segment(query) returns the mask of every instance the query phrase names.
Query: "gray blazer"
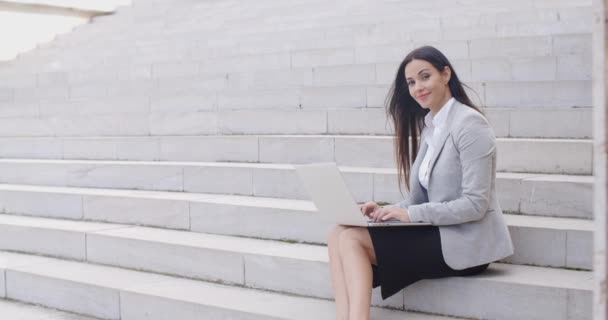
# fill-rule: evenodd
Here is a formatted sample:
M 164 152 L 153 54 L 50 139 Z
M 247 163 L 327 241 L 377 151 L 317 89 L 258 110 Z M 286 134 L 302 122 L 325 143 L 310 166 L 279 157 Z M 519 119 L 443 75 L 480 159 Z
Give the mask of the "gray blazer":
M 396 204 L 400 207 L 407 208 L 412 221 L 428 222 L 439 227 L 444 260 L 451 268 L 459 270 L 496 261 L 513 254 L 513 247 L 509 232 L 496 196 L 496 139 L 492 128 L 484 117 L 475 110 L 455 101 L 447 117 L 446 124 L 439 138 L 439 145 L 429 164 L 430 170 L 428 192 L 419 184 L 418 171 L 427 149 L 425 136 L 430 133 L 429 127 L 424 129 L 421 136 L 422 142 L 418 156 L 412 166 L 410 176 L 410 193 L 405 200 Z

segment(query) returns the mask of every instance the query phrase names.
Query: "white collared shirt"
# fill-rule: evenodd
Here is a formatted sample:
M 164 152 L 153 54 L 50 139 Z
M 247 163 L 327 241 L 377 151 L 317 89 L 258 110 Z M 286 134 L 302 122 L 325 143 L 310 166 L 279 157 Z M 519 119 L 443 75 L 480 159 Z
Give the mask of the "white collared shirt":
M 438 146 L 437 140 L 446 124 L 448 114 L 455 100 L 453 96 L 439 111 L 434 117 L 430 111 L 424 118 L 425 124 L 428 128 L 425 138 L 428 147 L 419 169 L 418 177 L 421 185 L 426 189 L 428 189 L 430 170 L 430 162 Z

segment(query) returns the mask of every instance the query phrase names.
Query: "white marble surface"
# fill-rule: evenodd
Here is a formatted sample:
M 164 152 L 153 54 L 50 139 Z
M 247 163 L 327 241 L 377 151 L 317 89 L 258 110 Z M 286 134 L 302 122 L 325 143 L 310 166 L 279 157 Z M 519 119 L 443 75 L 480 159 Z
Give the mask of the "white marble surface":
M 133 237 L 129 237 L 128 233 L 122 236 L 121 234 L 100 232 L 102 233 L 89 234 L 87 240 L 87 253 L 88 261 L 96 263 L 166 274 L 171 274 L 179 276 L 242 285 L 244 284 L 244 271 L 242 255 L 228 250 L 219 250 L 215 248 L 205 248 L 199 243 L 189 245 L 185 243 L 177 244 L 168 243 L 163 240 L 150 238 L 143 240 Z M 199 238 L 194 233 L 190 238 L 194 239 Z
M 144 198 L 125 197 L 106 195 L 84 195 L 82 209 L 84 214 L 83 218 L 87 220 L 100 221 L 129 224 L 139 224 L 174 229 L 187 229 L 190 227 L 189 204 L 185 201 L 164 199 Z
M 0 219 L 0 229 L 4 230 L 0 241 L 0 247 L 5 250 L 20 251 L 83 260 L 87 258 L 104 263 L 114 263 L 136 269 L 159 268 L 158 272 L 177 273 L 170 271 L 190 264 L 169 262 L 191 255 L 202 257 L 215 254 L 230 256 L 230 252 L 238 252 L 243 254 L 272 255 L 288 258 L 294 254 L 299 259 L 319 259 L 317 250 L 323 251 L 322 257 L 326 255 L 324 247 L 306 246 L 284 246 L 277 242 L 209 235 L 204 233 L 146 228 L 134 228 L 127 225 L 119 225 L 2 215 Z M 186 221 L 186 229 L 201 232 L 208 232 L 233 235 L 325 243 L 328 226 L 317 217 L 315 212 L 291 210 L 284 212 L 277 208 L 273 209 L 245 205 L 227 204 L 222 206 L 217 203 L 209 205 L 200 199 L 191 209 L 192 220 Z M 506 215 L 515 249 L 515 254 L 504 261 L 511 263 L 557 267 L 592 268 L 590 248 L 593 222 L 577 219 L 553 218 Z M 215 270 L 202 273 L 206 279 L 227 270 L 212 264 L 199 267 L 200 270 Z M 153 215 L 151 218 L 140 218 L 132 223 L 153 225 L 156 221 Z M 297 220 L 303 223 L 295 233 L 289 231 Z M 113 222 L 124 222 L 124 218 L 114 219 L 103 217 Z M 201 249 L 201 253 L 192 253 L 192 247 Z M 236 229 L 230 223 L 245 225 Z M 135 212 L 141 216 L 149 211 Z M 178 228 L 166 224 L 163 228 Z M 191 205 L 186 202 L 180 202 L 184 206 Z M 238 282 L 231 277 L 227 281 Z M 240 267 L 233 274 L 239 274 Z M 141 252 L 151 252 L 147 256 Z M 206 212 L 207 208 L 215 211 Z
M 0 300 L 0 313 L 8 319 L 23 320 L 98 320 L 94 318 L 67 312 L 57 310 L 20 302 L 7 300 Z
M 608 122 L 608 74 L 607 70 L 608 62 L 608 51 L 606 39 L 608 32 L 608 26 L 606 20 L 608 16 L 608 1 L 595 1 L 593 6 L 594 12 L 593 40 L 591 48 L 593 53 L 593 94 L 594 110 L 593 115 L 594 155 L 594 173 L 595 177 L 593 205 L 594 211 L 594 217 L 597 227 L 594 236 L 594 246 L 593 250 L 595 277 L 592 308 L 594 319 L 608 319 L 608 305 L 606 297 L 608 267 L 606 253 L 606 247 L 608 240 L 607 216 L 608 212 L 608 155 L 605 147 L 607 142 Z
M 102 266 L 89 265 L 80 263 L 56 261 L 50 264 L 32 265 L 25 267 L 16 267 L 14 271 L 7 271 L 9 296 L 26 301 L 35 302 L 50 306 L 114 318 L 116 307 L 114 296 L 121 292 L 121 312 L 134 311 L 135 307 L 126 296 L 132 294 L 171 299 L 179 304 L 190 303 L 226 308 L 225 303 L 230 303 L 230 309 L 252 312 L 283 312 L 291 309 L 272 307 L 264 303 L 279 302 L 284 306 L 291 299 L 302 301 L 310 299 L 277 295 L 273 300 L 268 295 L 276 294 L 210 284 L 184 279 L 180 279 Z M 406 307 L 410 308 L 412 304 L 418 309 L 448 310 L 457 314 L 495 316 L 502 313 L 491 304 L 465 303 L 473 295 L 477 295 L 482 299 L 502 298 L 500 310 L 513 312 L 536 319 L 546 318 L 550 313 L 562 319 L 567 319 L 562 311 L 573 310 L 573 303 L 586 301 L 591 287 L 591 273 L 521 266 L 495 264 L 486 273 L 472 278 L 454 278 L 419 282 L 406 291 Z M 550 307 L 529 309 L 524 307 L 533 301 L 541 301 L 538 295 L 548 303 L 557 299 L 565 299 L 558 309 Z M 61 293 L 53 296 L 43 296 L 44 291 L 61 289 Z M 36 281 L 38 290 L 28 290 Z M 566 303 L 566 295 L 572 295 L 571 303 Z M 587 316 L 590 310 L 577 310 Z M 103 304 L 90 305 L 92 300 Z M 231 297 L 228 301 L 222 297 Z M 463 289 L 468 293 L 463 295 Z M 321 310 L 317 307 L 312 310 Z
M 116 157 L 121 158 L 129 158 L 131 154 L 135 160 L 249 162 L 297 163 L 308 162 L 336 161 L 342 165 L 361 166 L 394 167 L 392 139 L 390 136 L 351 136 L 329 135 L 236 135 L 232 136 L 164 136 L 160 138 L 148 138 L 156 142 L 146 140 L 141 151 L 127 149 L 137 147 L 137 140 L 145 138 L 133 138 L 119 143 L 119 139 L 109 141 L 116 141 L 117 145 L 113 147 L 107 139 L 91 140 L 93 144 L 79 151 L 80 156 L 87 158 L 101 157 L 105 159 Z M 567 139 L 497 138 L 499 153 L 499 171 L 560 173 L 573 174 L 589 174 L 591 170 L 592 144 L 590 139 Z M 32 152 L 22 151 L 9 157 L 33 157 Z M 514 148 L 521 151 L 522 147 L 527 152 L 513 152 Z M 94 148 L 99 143 L 103 148 Z M 151 158 L 142 159 L 144 154 Z M 76 142 L 70 139 L 71 144 Z
M 585 175 L 590 175 L 592 171 L 593 144 L 588 140 L 543 139 L 497 139 L 497 147 L 500 153 L 497 159 L 497 171 L 546 173 Z
M 289 4 L 271 0 L 250 7 L 245 3 L 233 6 L 210 3 L 167 7 L 171 0 L 158 0 L 135 5 L 95 21 L 0 68 L 0 79 L 7 89 L 0 92 L 0 150 L 1 157 L 94 159 L 294 163 L 337 160 L 340 164 L 375 168 L 345 171 L 344 177 L 357 200 L 399 200 L 394 174 L 376 169 L 395 167 L 390 138 L 325 136 L 319 137 L 180 137 L 184 135 L 237 134 L 390 134 L 382 121 L 383 102 L 399 62 L 411 48 L 429 43 L 446 52 L 462 79 L 472 86 L 485 106 L 510 108 L 488 112 L 499 137 L 588 139 L 591 135 L 591 59 L 591 0 L 573 0 L 491 2 L 474 0 L 471 6 L 447 6 L 444 1 L 375 3 L 367 0 L 338 5 L 300 0 Z M 179 191 L 173 194 L 122 190 L 0 190 L 4 211 L 64 218 L 84 218 L 240 235 L 325 241 L 310 202 L 225 196 L 229 193 L 306 199 L 290 168 L 250 165 L 193 165 L 181 163 L 0 163 L 0 174 L 7 182 L 102 188 L 120 188 Z M 198 319 L 202 311 L 214 318 L 334 318 L 331 303 L 233 288 L 200 287 L 201 283 L 96 266 L 59 262 L 52 266 L 20 268 L 4 266 L 10 296 L 108 318 L 139 319 Z M 326 265 L 313 259 L 307 245 L 288 250 L 253 241 L 217 240 L 215 249 L 204 246 L 199 234 L 179 234 L 170 231 L 135 228 L 89 235 L 91 251 L 100 261 L 196 277 L 213 277 L 269 288 L 289 288 L 312 295 L 329 296 Z M 432 312 L 501 319 L 588 319 L 591 299 L 590 273 L 495 264 L 488 274 L 472 279 L 447 279 L 419 285 L 415 294 L 399 293 L 384 305 L 411 306 Z M 591 220 L 590 198 L 592 179 L 576 177 L 501 173 L 498 178 L 503 209 L 578 219 L 508 216 L 518 251 L 513 261 L 580 268 L 591 267 Z M 499 170 L 591 175 L 593 153 L 591 140 L 499 139 Z M 17 223 L 14 217 L 2 223 L 9 248 L 66 255 L 55 246 L 83 243 L 81 238 L 67 238 L 68 233 L 82 234 L 96 231 L 62 224 Z M 233 264 L 226 253 L 245 248 L 245 262 L 234 259 L 237 268 L 224 273 L 211 260 Z M 381 310 L 377 318 L 410 318 L 401 312 Z M 220 193 L 214 196 L 178 192 L 184 191 Z M 8 138 L 14 135 L 56 137 Z M 207 219 L 222 221 L 211 228 Z M 59 248 L 74 252 L 69 245 Z
M 322 162 L 330 162 L 334 161 L 334 139 L 331 137 L 325 137 L 319 136 L 310 138 L 306 136 L 296 137 L 266 136 L 259 137 L 259 144 L 260 162 L 283 163 L 297 163 Z
M 228 111 L 220 111 L 218 116 L 219 120 L 218 129 L 221 134 L 319 134 L 327 132 L 327 116 L 325 111 L 321 110 L 287 110 L 283 111 L 279 110 L 232 110 Z
M 252 195 L 264 197 L 299 199 L 309 199 L 308 195 L 295 174 L 292 165 L 244 163 L 131 162 L 77 161 L 40 161 L 0 160 L 0 172 L 4 173 L 2 179 L 4 183 L 99 188 L 139 189 L 155 191 L 181 191 L 203 193 Z M 590 219 L 592 215 L 590 201 L 593 176 L 581 176 L 498 172 L 497 177 L 497 194 L 503 210 L 546 216 L 576 217 Z M 368 201 L 398 202 L 403 199 L 397 185 L 395 168 L 361 168 L 340 166 L 345 182 L 357 202 Z M 3 196 L 0 190 L 0 204 L 4 204 L 12 213 L 19 213 L 22 207 L 30 211 L 39 208 L 38 212 L 44 211 L 45 204 L 17 201 L 29 195 Z M 50 208 L 46 215 L 76 216 L 79 210 L 74 202 L 63 203 L 58 199 L 48 199 L 58 208 Z M 26 173 L 36 169 L 39 175 L 31 176 Z M 9 187 L 6 192 L 22 190 Z

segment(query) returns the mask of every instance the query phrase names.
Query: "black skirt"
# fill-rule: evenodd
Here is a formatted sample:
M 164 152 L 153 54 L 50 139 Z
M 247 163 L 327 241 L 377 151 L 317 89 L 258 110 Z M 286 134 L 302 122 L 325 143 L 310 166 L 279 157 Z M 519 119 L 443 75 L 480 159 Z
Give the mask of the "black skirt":
M 372 227 L 368 228 L 373 244 L 377 261 L 377 266 L 372 265 L 373 273 L 373 288 L 380 286 L 382 298 L 386 299 L 408 286 L 422 279 L 433 279 L 454 276 L 463 276 L 474 275 L 482 272 L 489 266 L 486 264 L 461 270 L 453 269 L 447 265 L 443 257 L 439 228 L 435 226 L 408 227 Z

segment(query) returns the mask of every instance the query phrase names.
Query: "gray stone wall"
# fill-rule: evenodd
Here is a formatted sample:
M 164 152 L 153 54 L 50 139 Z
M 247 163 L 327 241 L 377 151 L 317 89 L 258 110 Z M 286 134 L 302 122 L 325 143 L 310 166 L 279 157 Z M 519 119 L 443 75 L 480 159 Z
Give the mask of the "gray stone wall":
M 608 26 L 608 0 L 599 0 L 595 2 L 596 9 L 594 19 L 593 72 L 594 126 L 594 142 L 595 146 L 594 173 L 595 179 L 594 206 L 596 227 L 595 238 L 595 280 L 596 284 L 594 298 L 594 319 L 608 319 L 608 313 L 606 300 L 608 291 L 606 280 L 608 269 L 606 247 L 608 241 L 607 232 L 607 218 L 608 212 L 607 208 L 608 190 L 607 168 L 608 140 L 608 121 L 606 116 L 608 112 L 608 101 L 605 96 L 608 91 L 608 50 L 606 38 Z

